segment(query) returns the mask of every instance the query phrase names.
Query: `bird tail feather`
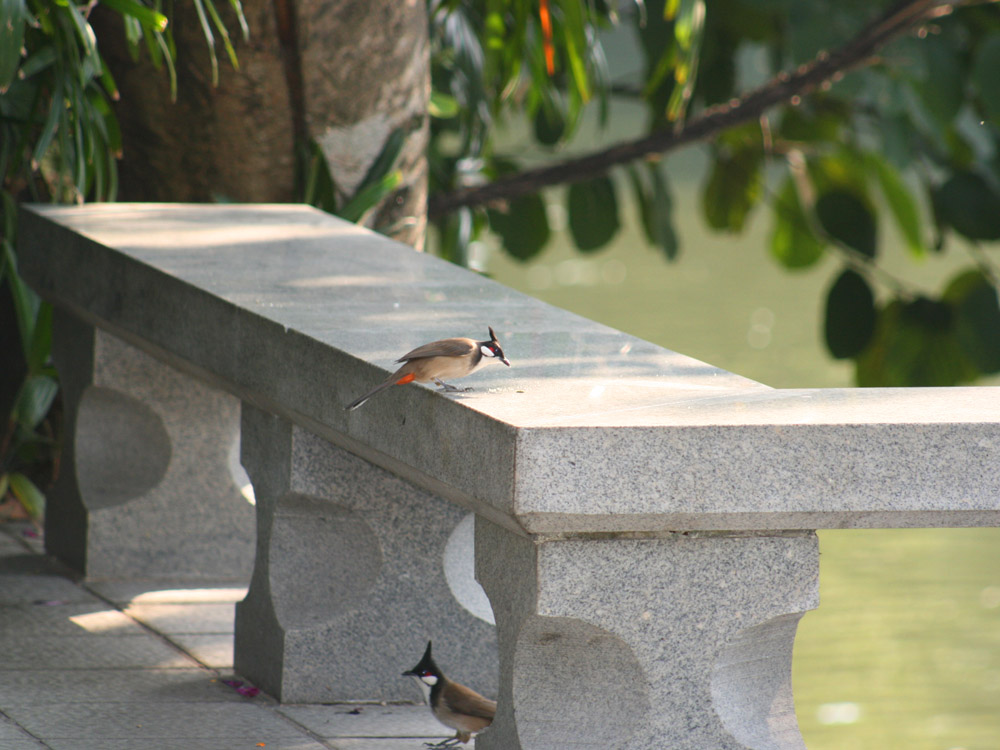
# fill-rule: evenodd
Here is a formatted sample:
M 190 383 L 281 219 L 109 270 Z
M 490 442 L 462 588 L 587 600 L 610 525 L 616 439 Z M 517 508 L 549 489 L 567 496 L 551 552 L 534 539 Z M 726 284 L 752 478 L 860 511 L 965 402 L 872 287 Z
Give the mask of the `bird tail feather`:
M 353 410 L 359 407 L 372 397 L 383 390 L 394 385 L 401 385 L 412 382 L 415 378 L 411 372 L 400 377 L 400 372 L 398 371 L 385 381 L 366 394 L 357 399 L 346 406 L 344 410 Z

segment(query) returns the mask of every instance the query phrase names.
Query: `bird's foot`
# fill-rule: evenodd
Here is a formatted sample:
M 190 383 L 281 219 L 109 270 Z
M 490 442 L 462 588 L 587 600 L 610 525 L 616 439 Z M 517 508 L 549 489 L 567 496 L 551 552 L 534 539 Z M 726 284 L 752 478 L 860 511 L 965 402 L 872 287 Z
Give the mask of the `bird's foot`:
M 466 392 L 474 390 L 470 387 L 463 388 L 457 387 L 439 380 L 435 380 L 435 383 L 441 387 L 441 392 Z
M 451 737 L 434 744 L 430 742 L 424 743 L 425 747 L 434 749 L 435 750 L 445 750 L 451 748 L 456 748 L 460 742 L 459 738 L 455 737 Z

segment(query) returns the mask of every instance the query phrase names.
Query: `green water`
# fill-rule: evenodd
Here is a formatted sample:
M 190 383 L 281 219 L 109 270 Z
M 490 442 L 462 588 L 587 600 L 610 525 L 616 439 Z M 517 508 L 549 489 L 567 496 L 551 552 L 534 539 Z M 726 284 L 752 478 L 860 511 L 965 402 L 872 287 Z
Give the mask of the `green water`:
M 820 531 L 822 606 L 802 619 L 794 655 L 794 691 L 800 724 L 809 750 L 997 750 L 1000 746 L 1000 530 L 994 529 Z M 699 218 L 698 187 L 704 159 L 690 151 L 665 163 L 672 180 L 683 255 L 679 263 L 669 264 L 645 245 L 636 228 L 632 206 L 621 206 L 625 226 L 609 249 L 584 257 L 572 251 L 563 232 L 529 265 L 513 261 L 486 243 L 475 252 L 476 260 L 497 280 L 548 302 L 775 387 L 843 387 L 852 385 L 851 366 L 828 358 L 820 339 L 824 294 L 840 267 L 834 258 L 797 274 L 780 270 L 767 254 L 768 221 L 763 213 L 743 236 L 723 238 L 706 232 Z M 886 264 L 924 288 L 937 291 L 967 258 L 934 258 L 915 265 L 890 241 Z M 550 213 L 558 224 L 561 213 L 557 205 Z M 548 199 L 558 203 L 562 195 L 554 190 Z

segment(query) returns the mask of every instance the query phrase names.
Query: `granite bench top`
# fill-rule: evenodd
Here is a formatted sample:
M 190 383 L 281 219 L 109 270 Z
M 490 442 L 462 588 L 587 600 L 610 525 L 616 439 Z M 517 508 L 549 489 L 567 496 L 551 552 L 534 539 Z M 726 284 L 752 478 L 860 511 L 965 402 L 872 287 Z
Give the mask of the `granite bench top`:
M 169 362 L 510 528 L 550 535 L 919 526 L 990 526 L 1000 524 L 1000 388 L 830 389 L 773 389 L 551 306 L 473 273 L 303 205 L 94 204 L 80 207 L 27 206 L 22 209 L 18 247 L 21 273 L 43 297 Z M 463 382 L 475 390 L 452 396 L 419 386 L 392 388 L 351 413 L 342 406 L 384 378 L 398 356 L 423 342 L 450 336 L 484 338 L 492 325 L 513 367 L 489 365 Z

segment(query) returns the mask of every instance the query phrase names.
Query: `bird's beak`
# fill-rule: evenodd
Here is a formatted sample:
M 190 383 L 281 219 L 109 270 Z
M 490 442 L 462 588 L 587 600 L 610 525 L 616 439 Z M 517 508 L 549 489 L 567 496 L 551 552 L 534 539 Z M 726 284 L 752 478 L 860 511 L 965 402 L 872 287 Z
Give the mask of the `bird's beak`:
M 509 367 L 510 363 L 506 358 L 501 356 L 500 358 L 499 358 L 502 363 Z

